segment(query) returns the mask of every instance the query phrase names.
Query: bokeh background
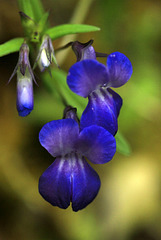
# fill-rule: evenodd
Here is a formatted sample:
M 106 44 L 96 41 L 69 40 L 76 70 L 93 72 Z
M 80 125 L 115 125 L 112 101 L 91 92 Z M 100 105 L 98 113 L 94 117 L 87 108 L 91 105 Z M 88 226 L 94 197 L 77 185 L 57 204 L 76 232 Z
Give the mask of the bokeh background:
M 63 106 L 53 94 L 43 84 L 39 71 L 36 72 L 38 79 L 39 87 L 35 86 L 35 109 L 28 117 L 24 118 L 19 117 L 16 110 L 16 77 L 8 86 L 6 84 L 17 62 L 18 53 L 11 54 L 0 59 L 0 197 L 0 240 L 15 240 L 19 239 L 28 240 L 132 240 L 157 240 L 161 239 L 160 228 L 161 223 L 160 198 L 161 122 L 161 1 L 153 0 L 82 0 L 78 1 L 72 0 L 63 1 L 57 0 L 43 0 L 44 10 L 51 10 L 49 19 L 52 26 L 70 22 L 91 24 L 101 28 L 100 32 L 76 35 L 76 39 L 83 42 L 93 39 L 96 51 L 108 53 L 120 51 L 130 58 L 133 66 L 133 75 L 127 84 L 116 90 L 122 96 L 124 103 L 119 118 L 119 129 L 131 146 L 132 152 L 130 156 L 124 156 L 117 152 L 111 162 L 102 166 L 94 165 L 95 170 L 99 173 L 102 183 L 100 191 L 96 199 L 87 208 L 76 213 L 72 211 L 70 207 L 66 210 L 53 207 L 43 200 L 38 191 L 38 180 L 43 171 L 52 163 L 53 159 L 40 145 L 38 139 L 38 134 L 43 124 L 54 119 L 62 118 Z M 18 11 L 17 1 L 9 0 L 0 0 L 0 44 L 14 37 L 23 36 L 23 32 Z M 59 52 L 56 56 L 61 68 L 66 71 L 76 61 L 72 50 Z M 53 46 L 56 48 L 72 40 L 74 36 L 70 35 L 66 38 L 55 41 Z

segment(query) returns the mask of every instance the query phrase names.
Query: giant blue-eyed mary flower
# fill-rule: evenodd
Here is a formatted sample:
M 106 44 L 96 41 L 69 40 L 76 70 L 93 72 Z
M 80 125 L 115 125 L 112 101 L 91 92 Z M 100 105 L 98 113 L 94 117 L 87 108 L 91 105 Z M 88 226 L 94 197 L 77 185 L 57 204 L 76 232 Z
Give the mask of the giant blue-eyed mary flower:
M 10 82 L 14 75 L 17 73 L 17 108 L 19 115 L 20 116 L 24 117 L 28 115 L 33 109 L 34 104 L 33 93 L 33 79 L 36 83 L 30 64 L 29 59 L 29 48 L 27 44 L 25 43 L 23 43 L 20 49 L 18 62 L 9 80 L 9 82 Z
M 130 60 L 123 54 L 119 52 L 115 52 L 107 56 L 107 65 L 102 64 L 92 57 L 94 59 L 84 59 L 74 64 L 69 70 L 67 78 L 67 83 L 70 89 L 75 93 L 85 98 L 88 97 L 89 101 L 87 106 L 83 113 L 81 118 L 80 125 L 81 129 L 89 126 L 94 124 L 99 125 L 103 127 L 108 130 L 111 134 L 115 135 L 118 129 L 118 123 L 117 119 L 122 105 L 122 98 L 115 92 L 110 87 L 116 88 L 124 85 L 128 81 L 132 74 L 132 66 Z
M 98 164 L 102 164 L 111 160 L 115 154 L 116 148 L 115 137 L 102 127 L 94 125 L 84 128 L 80 133 L 79 125 L 73 109 L 69 109 L 66 114 L 64 119 L 51 121 L 43 126 L 39 134 L 39 140 L 41 144 L 55 159 L 55 160 L 41 176 L 39 180 L 39 191 L 43 198 L 51 204 L 59 207 L 65 209 L 72 203 L 72 207 L 73 211 L 81 210 L 94 200 L 100 188 L 100 180 L 98 175 L 92 167 L 87 163 L 86 158 L 93 163 Z

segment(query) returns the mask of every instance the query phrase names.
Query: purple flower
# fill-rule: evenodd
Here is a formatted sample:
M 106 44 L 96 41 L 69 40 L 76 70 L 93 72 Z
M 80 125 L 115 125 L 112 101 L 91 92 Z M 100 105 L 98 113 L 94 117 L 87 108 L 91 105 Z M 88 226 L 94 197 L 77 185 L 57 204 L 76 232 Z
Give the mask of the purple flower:
M 17 73 L 17 108 L 19 115 L 23 117 L 28 115 L 33 109 L 34 102 L 33 97 L 33 79 L 36 83 L 30 64 L 29 59 L 29 48 L 27 44 L 25 43 L 24 42 L 21 46 L 19 56 L 18 62 L 9 80 L 9 82 L 10 82 L 14 75 Z
M 92 167 L 87 163 L 86 158 L 93 163 L 98 164 L 102 164 L 111 160 L 115 153 L 116 149 L 116 145 L 114 137 L 109 132 L 103 128 L 95 125 L 85 128 L 80 133 L 78 122 L 73 110 L 68 110 L 66 114 L 66 119 L 52 121 L 44 125 L 39 134 L 39 140 L 41 144 L 52 156 L 56 158 L 54 162 L 49 167 L 41 176 L 39 180 L 39 191 L 43 198 L 54 206 L 57 206 L 61 208 L 66 209 L 70 204 L 72 202 L 73 211 L 77 211 L 84 208 L 95 199 L 100 187 L 100 180 L 98 175 Z
M 82 115 L 80 125 L 81 129 L 82 129 L 91 125 L 96 124 L 101 126 L 108 130 L 111 134 L 115 135 L 118 129 L 117 118 L 119 114 L 122 103 L 122 98 L 109 87 L 117 88 L 123 85 L 128 81 L 131 76 L 132 72 L 132 67 L 131 63 L 127 57 L 123 54 L 119 52 L 114 52 L 107 57 L 107 66 L 93 59 L 86 59 L 78 62 L 73 65 L 70 69 L 67 78 L 67 83 L 70 89 L 77 94 L 85 98 L 88 97 L 89 101 L 87 106 L 85 110 Z

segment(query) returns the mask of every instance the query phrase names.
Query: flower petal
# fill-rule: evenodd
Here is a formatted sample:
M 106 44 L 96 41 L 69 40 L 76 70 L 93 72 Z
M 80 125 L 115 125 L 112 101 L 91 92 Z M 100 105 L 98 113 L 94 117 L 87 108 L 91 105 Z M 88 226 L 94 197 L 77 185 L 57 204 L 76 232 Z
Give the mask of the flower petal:
M 47 201 L 54 206 L 57 206 L 61 208 L 65 209 L 70 205 L 71 193 L 71 168 L 68 161 L 64 158 L 56 158 L 56 159 L 41 176 L 39 180 L 39 191 L 43 198 Z
M 24 77 L 21 73 L 19 73 L 17 83 L 17 108 L 19 115 L 23 117 L 28 115 L 33 109 L 34 102 L 33 95 L 33 84 L 32 79 Z M 19 78 L 19 75 L 21 75 L 21 78 Z
M 75 164 L 73 164 L 73 168 L 72 187 L 72 205 L 73 211 L 77 211 L 82 209 L 92 202 L 97 195 L 101 184 L 100 181 L 98 174 L 95 171 L 87 162 L 83 157 L 79 157 L 79 156 L 75 154 L 71 160 L 74 162 L 73 159 L 75 159 Z
M 41 176 L 39 180 L 39 191 L 43 198 L 47 201 L 54 206 L 57 206 L 61 208 L 66 209 L 70 205 L 70 201 L 72 201 L 72 205 L 73 211 L 77 211 L 82 209 L 86 207 L 90 203 L 94 200 L 99 190 L 100 186 L 100 180 L 98 175 L 86 161 L 83 157 L 79 156 L 73 153 L 60 158 L 56 158 L 54 162 Z
M 91 59 L 87 59 L 76 63 L 70 68 L 67 78 L 67 83 L 70 89 L 75 93 L 81 96 L 86 98 L 90 93 L 98 88 L 103 85 L 108 83 L 108 76 L 106 67 L 102 64 L 95 60 Z
M 108 88 L 107 91 L 109 92 L 113 99 L 113 101 L 116 107 L 116 114 L 118 118 L 120 111 L 120 110 L 122 106 L 123 101 L 122 100 L 122 99 L 119 94 L 118 94 L 114 91 L 112 89 Z
M 40 131 L 39 136 L 39 140 L 42 146 L 54 157 L 64 155 L 68 153 L 69 153 L 75 149 L 75 142 L 78 138 L 79 132 L 79 127 L 76 121 L 72 119 L 60 119 L 62 120 L 58 120 L 52 121 L 44 125 Z
M 108 75 L 110 83 L 109 86 L 112 87 L 119 87 L 125 84 L 130 78 L 132 74 L 132 65 L 129 59 L 123 54 L 119 52 L 114 52 L 109 55 L 107 59 L 107 67 Z
M 118 129 L 117 118 L 122 104 L 122 100 L 120 96 L 116 93 L 110 89 L 100 88 L 100 90 L 95 91 L 89 95 L 89 101 L 87 106 L 82 115 L 80 122 L 80 128 L 82 129 L 89 126 L 94 125 L 98 125 L 103 127 L 107 130 L 113 135 L 115 135 Z
M 98 164 L 102 164 L 107 162 L 110 161 L 113 157 L 116 151 L 116 143 L 115 139 L 112 134 L 111 134 L 105 129 L 99 126 L 93 125 L 94 126 L 87 127 L 83 129 L 80 133 L 78 147 L 80 153 L 83 153 L 84 156 L 93 163 Z

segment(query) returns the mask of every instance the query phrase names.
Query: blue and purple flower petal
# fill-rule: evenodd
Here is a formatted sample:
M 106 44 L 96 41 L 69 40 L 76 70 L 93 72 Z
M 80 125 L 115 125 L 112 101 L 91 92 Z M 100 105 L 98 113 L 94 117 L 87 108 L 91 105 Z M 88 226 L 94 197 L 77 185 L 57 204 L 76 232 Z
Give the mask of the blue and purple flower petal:
M 75 150 L 75 142 L 77 141 L 79 134 L 79 127 L 76 121 L 72 119 L 60 119 L 62 120 L 58 120 L 52 121 L 44 125 L 39 134 L 39 140 L 42 146 L 54 157 L 60 156 L 61 155 L 65 155 Z
M 76 63 L 70 68 L 67 78 L 67 83 L 70 89 L 76 94 L 85 98 L 89 96 L 89 94 L 98 89 L 105 84 L 109 83 L 108 82 L 108 75 L 106 67 L 102 64 L 100 63 L 96 60 L 91 59 L 87 59 Z
M 89 96 L 88 99 L 88 104 L 86 108 L 82 114 L 80 122 L 80 128 L 82 129 L 89 126 L 97 124 L 98 125 L 103 127 L 107 130 L 113 135 L 115 135 L 118 129 L 117 117 L 118 117 L 122 103 L 122 98 L 110 88 L 104 87 L 92 92 Z
M 94 200 L 99 190 L 100 186 L 100 180 L 98 175 L 90 165 L 86 161 L 84 158 L 75 153 L 71 153 L 61 157 L 56 158 L 56 159 L 52 164 L 41 176 L 39 180 L 39 191 L 43 198 L 47 201 L 54 206 L 57 206 L 61 208 L 66 209 L 70 204 L 72 202 L 73 211 L 77 211 L 82 209 L 86 207 L 90 202 Z
M 107 70 L 110 83 L 109 86 L 112 87 L 116 88 L 121 86 L 125 84 L 130 78 L 132 74 L 133 70 L 132 71 L 132 66 L 130 60 L 123 54 L 119 52 L 113 52 L 115 53 L 111 53 L 107 58 Z

